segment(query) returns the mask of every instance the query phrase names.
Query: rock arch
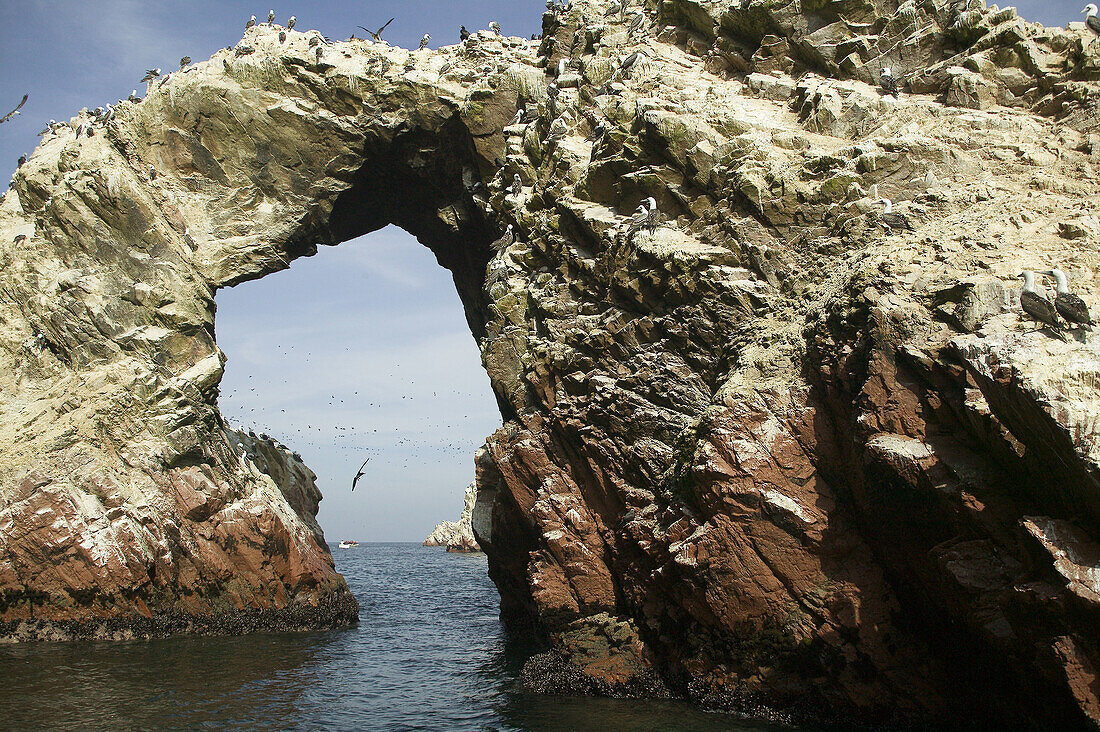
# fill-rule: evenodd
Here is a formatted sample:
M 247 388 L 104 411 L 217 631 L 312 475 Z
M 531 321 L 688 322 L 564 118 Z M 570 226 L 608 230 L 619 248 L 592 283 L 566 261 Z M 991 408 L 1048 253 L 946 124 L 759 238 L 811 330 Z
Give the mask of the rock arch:
M 170 78 L 101 128 L 85 112 L 42 142 L 0 203 L 0 374 L 6 374 L 0 474 L 0 617 L 11 634 L 48 632 L 116 633 L 341 624 L 356 610 L 321 541 L 311 472 L 276 445 L 233 432 L 215 408 L 222 358 L 214 340 L 213 291 L 284 267 L 295 258 L 393 222 L 417 236 L 452 273 L 506 422 L 477 456 L 479 493 L 474 522 L 509 619 L 533 622 L 554 648 L 529 666 L 533 681 L 590 691 L 681 694 L 710 703 L 810 709 L 873 721 L 953 719 L 1079 723 L 1097 719 L 1094 553 L 1097 521 L 1095 342 L 1060 343 L 1024 330 L 1004 296 L 1021 260 L 1070 262 L 1091 303 L 1095 262 L 1054 233 L 1052 218 L 1098 191 L 1085 169 L 1097 94 L 1078 34 L 1035 29 L 1008 12 L 928 5 L 848 9 L 822 18 L 796 4 L 724 6 L 666 0 L 635 36 L 598 1 L 546 16 L 541 45 L 481 33 L 462 47 L 419 53 L 358 40 L 312 49 L 307 34 L 252 28 L 241 46 Z M 903 42 L 915 71 L 903 99 L 884 99 L 866 82 Z M 897 236 L 878 227 L 870 186 L 908 205 L 919 231 Z M 653 196 L 666 222 L 628 235 L 630 213 Z M 550 96 L 544 75 L 565 55 L 585 62 L 560 74 Z M 488 244 L 510 222 L 520 238 L 499 256 Z M 520 101 L 539 113 L 535 123 L 508 126 Z

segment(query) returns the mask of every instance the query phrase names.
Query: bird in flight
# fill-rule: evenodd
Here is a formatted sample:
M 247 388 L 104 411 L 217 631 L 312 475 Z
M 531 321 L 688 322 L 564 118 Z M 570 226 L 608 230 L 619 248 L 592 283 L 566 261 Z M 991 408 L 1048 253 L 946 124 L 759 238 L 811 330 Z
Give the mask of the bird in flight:
M 375 42 L 382 42 L 381 33 L 396 18 L 391 18 L 389 21 L 376 31 L 371 30 L 362 26 L 357 26 L 369 34 Z
M 28 98 L 29 94 L 24 94 L 21 101 L 17 106 L 17 107 L 7 114 L 0 118 L 0 124 L 8 121 L 15 117 L 19 112 L 22 107 L 26 102 Z
M 352 491 L 354 491 L 358 480 L 365 474 L 363 469 L 369 460 L 369 456 L 363 463 L 360 468 L 356 475 L 353 479 L 352 486 Z

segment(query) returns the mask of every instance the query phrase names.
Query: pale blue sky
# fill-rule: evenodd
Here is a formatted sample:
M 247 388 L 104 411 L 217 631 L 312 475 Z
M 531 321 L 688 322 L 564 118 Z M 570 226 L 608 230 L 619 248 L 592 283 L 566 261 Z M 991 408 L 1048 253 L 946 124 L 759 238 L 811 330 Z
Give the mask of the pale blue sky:
M 230 359 L 223 385 L 222 410 L 235 423 L 267 432 L 299 452 L 316 473 L 323 493 L 320 520 L 330 542 L 347 536 L 365 541 L 421 540 L 440 519 L 457 519 L 464 487 L 473 477 L 472 454 L 501 421 L 449 275 L 411 236 L 393 227 L 295 262 L 289 270 L 218 293 L 217 338 Z M 22 115 L 0 127 L 0 177 L 9 178 L 20 154 L 31 152 L 47 119 L 66 120 L 82 107 L 92 108 L 128 95 L 149 67 L 173 70 L 185 54 L 197 61 L 239 41 L 250 14 L 264 20 L 270 6 L 234 1 L 171 2 L 148 0 L 0 0 L 0 115 L 9 110 L 25 92 L 31 95 Z M 457 43 L 460 23 L 474 31 L 497 19 L 506 34 L 526 36 L 540 31 L 544 0 L 402 0 L 398 2 L 322 0 L 274 7 L 279 24 L 296 14 L 300 30 L 316 28 L 335 40 L 362 33 L 355 26 L 377 27 L 397 16 L 384 35 L 392 43 L 413 48 L 424 33 L 432 34 L 431 48 Z M 1080 19 L 1084 0 L 1029 1 L 1017 5 L 1025 18 L 1056 26 Z M 365 481 L 351 494 L 350 479 L 367 455 L 372 456 Z

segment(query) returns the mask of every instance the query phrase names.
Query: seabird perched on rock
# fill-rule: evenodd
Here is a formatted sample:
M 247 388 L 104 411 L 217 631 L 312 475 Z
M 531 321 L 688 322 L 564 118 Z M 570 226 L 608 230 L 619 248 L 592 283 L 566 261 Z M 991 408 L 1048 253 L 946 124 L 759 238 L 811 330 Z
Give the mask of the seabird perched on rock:
M 318 64 L 321 62 L 324 50 L 324 46 L 318 45 L 315 50 L 315 57 Z
M 296 16 L 292 16 L 288 19 L 287 26 L 287 30 L 292 30 L 296 22 Z
M 145 75 L 141 80 L 142 83 L 148 82 L 153 80 L 160 76 L 161 68 L 155 68 L 153 69 L 148 69 L 145 74 Z
M 392 18 L 383 25 L 383 26 L 376 31 L 371 30 L 362 26 L 357 26 L 369 34 L 374 42 L 382 42 L 381 34 L 390 23 L 396 18 Z
M 257 23 L 255 15 L 251 15 L 250 19 L 246 24 L 246 30 L 256 26 Z
M 18 158 L 17 164 L 17 168 L 22 166 L 23 165 L 27 162 L 27 157 L 25 153 Z
M 626 235 L 628 240 L 632 239 L 635 234 L 646 226 L 646 222 L 648 217 L 648 210 L 645 204 L 640 204 L 633 214 L 627 226 Z
M 247 44 L 239 43 L 234 48 L 234 55 L 237 57 L 254 53 L 255 49 Z
M 1086 14 L 1085 24 L 1096 35 L 1100 38 L 1100 18 L 1097 17 L 1098 12 L 1098 8 L 1096 4 L 1090 3 L 1081 11 Z M 1095 44 L 1095 38 L 1093 42 Z
M 19 104 L 10 112 L 0 118 L 0 124 L 1 124 L 10 120 L 19 114 L 21 109 L 27 101 L 29 94 L 24 94 Z
M 1094 324 L 1091 319 L 1087 306 L 1081 297 L 1069 291 L 1066 276 L 1060 269 L 1055 268 L 1041 273 L 1052 277 L 1056 280 L 1056 295 L 1054 303 L 1057 313 L 1068 323 L 1090 327 Z
M 1034 272 L 1025 269 L 1018 277 L 1023 278 L 1024 282 L 1023 289 L 1020 296 L 1020 304 L 1023 311 L 1033 319 L 1049 327 L 1063 341 L 1067 340 L 1065 336 L 1061 331 L 1055 305 L 1037 292 L 1034 285 Z
M 308 46 L 311 48 L 318 46 L 321 42 L 320 36 L 315 35 L 311 36 L 308 42 Z
M 512 224 L 508 224 L 505 233 L 498 239 L 491 243 L 491 247 L 494 252 L 498 253 L 502 251 L 513 244 L 515 240 L 514 233 L 514 228 Z
M 510 192 L 513 196 L 518 196 L 522 194 L 523 187 L 522 180 L 519 174 L 515 173 L 513 179 L 513 181 L 511 185 Z
M 428 47 L 428 43 L 431 38 L 429 34 L 425 34 L 421 39 L 419 43 L 419 46 L 418 50 L 423 50 Z
M 490 21 L 488 28 L 497 35 L 500 36 L 501 34 L 501 27 L 499 23 L 495 21 Z
M 148 172 L 150 180 L 155 180 L 157 177 L 157 172 L 153 164 L 149 164 L 148 168 Z
M 646 19 L 644 12 L 640 10 L 636 10 L 633 18 L 627 28 L 628 34 L 632 35 L 640 29 L 644 23 Z
M 460 27 L 460 40 L 464 42 L 470 37 L 470 34 L 463 24 Z
M 879 79 L 880 86 L 884 91 L 888 95 L 892 94 L 896 99 L 899 95 L 897 82 L 889 67 L 882 67 Z
M 13 243 L 18 245 L 19 244 L 27 239 L 27 236 L 24 234 L 17 234 L 13 240 Z
M 370 458 L 368 457 L 363 463 L 358 471 L 356 475 L 353 479 L 352 486 L 351 490 L 354 491 L 358 480 L 364 475 L 364 469 L 366 465 Z
M 903 214 L 892 211 L 892 202 L 887 198 L 883 197 L 874 202 L 884 204 L 884 210 L 878 219 L 890 230 L 905 230 L 912 231 L 914 230 L 907 217 Z
M 275 15 L 275 11 L 272 9 L 270 9 L 267 18 L 267 22 L 270 26 L 274 23 Z
M 525 111 L 523 107 L 517 110 L 515 115 L 511 121 L 508 126 L 512 126 L 520 124 L 523 118 L 524 113 Z
M 192 60 L 190 56 L 185 56 L 180 59 L 180 70 L 182 71 L 187 65 L 191 63 Z
M 126 100 L 135 103 L 141 102 L 141 98 L 137 96 L 135 88 L 128 97 Z
M 280 43 L 286 42 L 285 41 L 287 36 L 285 31 L 280 31 L 278 35 L 278 39 Z
M 567 124 L 562 117 L 558 117 L 552 122 L 546 138 L 546 143 L 554 143 L 560 141 L 566 135 L 568 127 Z
M 648 209 L 646 213 L 645 226 L 649 229 L 651 234 L 655 233 L 656 228 L 659 221 L 660 214 L 654 197 L 649 197 L 645 200 L 648 205 Z

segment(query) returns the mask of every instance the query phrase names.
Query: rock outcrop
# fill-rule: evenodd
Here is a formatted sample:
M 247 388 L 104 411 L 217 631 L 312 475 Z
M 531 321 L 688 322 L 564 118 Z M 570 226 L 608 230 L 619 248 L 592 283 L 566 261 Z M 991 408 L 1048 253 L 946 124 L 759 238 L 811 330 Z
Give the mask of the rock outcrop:
M 475 482 L 466 487 L 464 494 L 464 506 L 458 522 L 444 521 L 439 524 L 423 542 L 423 546 L 442 546 L 451 551 L 464 552 L 476 552 L 481 551 L 473 532 L 472 523 L 472 516 L 477 497 L 477 486 Z
M 569 11 L 547 12 L 541 44 L 480 32 L 461 46 L 418 52 L 358 40 L 310 47 L 314 34 L 251 28 L 241 46 L 171 77 L 101 128 L 84 112 L 46 139 L 17 174 L 0 207 L 0 496 L 0 618 L 201 618 L 228 606 L 243 611 L 322 606 L 346 592 L 310 519 L 317 497 L 305 469 L 262 440 L 247 443 L 218 415 L 217 389 L 224 357 L 214 342 L 214 291 L 286 267 L 292 259 L 392 223 L 416 235 L 451 272 L 505 421 L 477 457 L 478 494 L 471 521 L 510 622 L 533 624 L 552 646 L 527 669 L 535 687 L 686 696 L 704 703 L 859 721 L 1084 726 L 1100 723 L 1099 342 L 1086 330 L 1060 341 L 1019 316 L 1017 273 L 1058 265 L 1096 311 L 1099 65 L 1085 29 L 1050 30 L 976 3 L 662 0 L 659 5 L 574 0 Z M 910 218 L 914 232 L 886 228 L 874 191 Z M 901 83 L 899 98 L 883 96 L 873 82 L 887 64 Z M 632 213 L 652 196 L 661 220 L 631 225 Z M 510 223 L 515 241 L 491 248 Z

